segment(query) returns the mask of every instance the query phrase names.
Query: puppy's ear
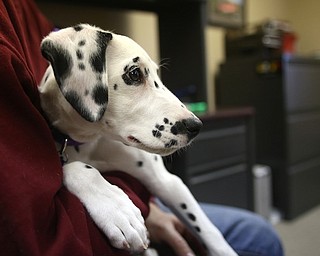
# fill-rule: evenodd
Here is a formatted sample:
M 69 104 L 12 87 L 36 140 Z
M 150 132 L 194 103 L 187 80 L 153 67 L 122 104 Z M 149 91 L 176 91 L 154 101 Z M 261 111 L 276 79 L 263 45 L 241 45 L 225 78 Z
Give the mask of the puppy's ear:
M 82 117 L 91 122 L 99 121 L 103 115 L 107 107 L 108 97 L 106 59 L 106 48 L 109 42 L 112 38 L 112 34 L 92 26 L 84 24 L 81 24 L 74 27 L 71 27 L 50 33 L 47 37 L 44 38 L 41 44 L 41 51 L 44 57 L 49 61 L 52 66 L 57 83 L 62 93 L 66 99 L 72 106 Z

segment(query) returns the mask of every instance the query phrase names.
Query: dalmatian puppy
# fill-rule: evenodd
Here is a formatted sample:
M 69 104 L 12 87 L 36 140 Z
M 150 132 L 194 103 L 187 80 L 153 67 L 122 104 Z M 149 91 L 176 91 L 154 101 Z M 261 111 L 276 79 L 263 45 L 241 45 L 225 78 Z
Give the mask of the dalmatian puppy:
M 109 183 L 101 176 L 101 172 L 112 170 L 119 170 L 127 172 L 139 180 L 155 195 L 174 211 L 177 215 L 205 245 L 209 255 L 236 255 L 221 234 L 205 215 L 188 189 L 178 177 L 169 173 L 164 166 L 161 156 L 168 155 L 188 145 L 198 133 L 202 125 L 201 121 L 190 112 L 162 83 L 157 74 L 158 67 L 141 47 L 130 38 L 109 32 L 87 24 L 82 24 L 50 33 L 42 42 L 41 47 L 42 54 L 50 63 L 39 87 L 42 107 L 52 127 L 66 136 L 57 145 L 63 160 L 63 181 L 65 186 L 80 199 L 97 225 L 106 235 L 114 247 L 140 253 L 146 249 L 149 243 L 146 229 L 140 211 L 121 189 Z

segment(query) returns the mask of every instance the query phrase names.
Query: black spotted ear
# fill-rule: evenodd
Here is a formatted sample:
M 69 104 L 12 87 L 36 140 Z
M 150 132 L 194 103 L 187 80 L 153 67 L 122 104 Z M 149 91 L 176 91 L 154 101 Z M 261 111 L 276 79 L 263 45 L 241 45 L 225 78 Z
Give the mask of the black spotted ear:
M 95 27 L 85 24 L 81 24 L 74 27 L 71 27 L 50 33 L 47 37 L 44 38 L 41 44 L 41 51 L 43 55 L 50 63 L 53 69 L 56 81 L 62 93 L 66 99 L 72 106 L 82 117 L 91 122 L 99 121 L 103 115 L 106 109 L 108 101 L 108 91 L 106 61 L 106 50 L 108 43 L 112 38 L 112 34 Z

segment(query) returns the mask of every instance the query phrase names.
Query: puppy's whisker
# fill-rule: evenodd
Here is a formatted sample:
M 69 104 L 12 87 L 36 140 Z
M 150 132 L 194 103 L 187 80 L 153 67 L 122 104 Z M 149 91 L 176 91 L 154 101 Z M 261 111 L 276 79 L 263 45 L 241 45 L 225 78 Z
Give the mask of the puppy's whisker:
M 169 70 L 170 63 L 169 65 L 170 59 L 169 58 L 165 58 L 161 60 L 159 66 L 159 67 L 164 68 L 167 70 Z

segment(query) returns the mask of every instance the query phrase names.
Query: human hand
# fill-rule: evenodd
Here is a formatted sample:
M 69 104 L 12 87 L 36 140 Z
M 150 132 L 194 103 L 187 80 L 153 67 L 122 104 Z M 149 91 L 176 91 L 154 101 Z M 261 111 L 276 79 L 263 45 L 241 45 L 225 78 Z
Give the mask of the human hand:
M 174 251 L 177 256 L 188 256 L 199 255 L 203 256 L 206 255 L 205 249 L 201 245 L 198 240 L 194 237 L 184 224 L 174 215 L 170 213 L 163 212 L 158 206 L 153 203 L 150 203 L 150 213 L 146 221 L 146 225 L 149 232 L 150 238 L 152 242 L 159 243 L 165 243 Z

